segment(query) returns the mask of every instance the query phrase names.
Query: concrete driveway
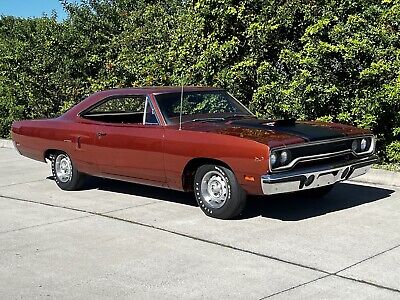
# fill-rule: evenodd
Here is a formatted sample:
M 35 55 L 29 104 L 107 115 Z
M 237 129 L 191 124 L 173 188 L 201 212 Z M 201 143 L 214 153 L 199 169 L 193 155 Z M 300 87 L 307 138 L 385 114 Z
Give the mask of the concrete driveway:
M 190 194 L 102 179 L 91 179 L 86 189 L 78 192 L 65 192 L 59 189 L 50 177 L 49 165 L 24 158 L 11 149 L 0 149 L 0 299 L 33 298 L 170 298 L 261 299 L 268 298 L 285 299 L 289 298 L 302 299 L 400 299 L 400 189 L 388 186 L 365 185 L 348 182 L 339 184 L 327 197 L 315 200 L 294 196 L 263 198 L 251 197 L 243 216 L 235 220 L 224 221 L 208 218 L 196 206 L 195 200 Z

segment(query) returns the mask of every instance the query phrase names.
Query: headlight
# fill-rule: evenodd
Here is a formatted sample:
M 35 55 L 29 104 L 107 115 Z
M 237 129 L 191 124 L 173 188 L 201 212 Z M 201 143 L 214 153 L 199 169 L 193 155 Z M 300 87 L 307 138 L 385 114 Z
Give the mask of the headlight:
M 360 149 L 362 152 L 366 150 L 367 146 L 367 140 L 364 138 L 363 138 L 360 143 Z
M 358 140 L 353 140 L 352 145 L 352 150 L 355 152 L 357 152 L 358 148 Z
M 275 166 L 275 165 L 277 161 L 277 154 L 274 152 L 272 152 L 270 156 L 270 162 L 271 166 Z
M 280 155 L 280 161 L 281 165 L 285 165 L 287 163 L 289 159 L 289 155 L 288 151 L 284 150 L 283 150 Z
M 291 155 L 289 150 L 276 150 L 270 153 L 270 164 L 271 168 L 275 168 L 285 166 L 289 164 L 291 160 Z
M 364 138 L 354 139 L 351 146 L 352 150 L 357 153 L 363 153 L 368 151 L 374 148 L 374 139 L 370 137 L 366 137 Z

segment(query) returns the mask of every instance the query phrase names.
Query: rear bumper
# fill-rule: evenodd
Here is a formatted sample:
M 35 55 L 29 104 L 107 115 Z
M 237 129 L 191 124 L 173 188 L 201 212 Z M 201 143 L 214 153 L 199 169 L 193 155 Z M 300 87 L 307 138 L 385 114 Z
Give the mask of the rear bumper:
M 262 190 L 265 195 L 269 195 L 292 192 L 311 189 L 329 185 L 365 174 L 370 169 L 371 165 L 377 161 L 377 156 L 373 155 L 369 157 L 345 162 L 327 165 L 323 165 L 316 167 L 299 170 L 268 174 L 261 177 L 261 182 Z

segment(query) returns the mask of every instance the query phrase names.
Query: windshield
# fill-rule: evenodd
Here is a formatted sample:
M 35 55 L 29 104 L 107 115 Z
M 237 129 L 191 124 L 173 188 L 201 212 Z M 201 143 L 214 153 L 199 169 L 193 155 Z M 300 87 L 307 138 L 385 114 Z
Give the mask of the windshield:
M 245 107 L 226 92 L 222 90 L 216 91 L 208 91 L 184 92 L 182 104 L 182 121 L 187 122 L 199 120 L 222 119 L 232 116 L 253 116 Z M 179 120 L 181 105 L 181 93 L 172 93 L 160 94 L 155 96 L 161 111 L 168 125 L 169 124 L 178 124 Z

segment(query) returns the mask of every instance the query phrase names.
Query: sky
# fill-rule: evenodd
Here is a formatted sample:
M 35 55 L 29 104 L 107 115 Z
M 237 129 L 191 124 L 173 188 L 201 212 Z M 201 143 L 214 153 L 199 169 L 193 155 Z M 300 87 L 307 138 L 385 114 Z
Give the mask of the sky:
M 12 16 L 28 18 L 26 17 L 41 17 L 45 13 L 50 16 L 53 10 L 55 10 L 60 21 L 66 17 L 66 13 L 58 0 L 0 0 L 0 15 Z M 71 2 L 80 2 L 78 1 L 68 1 Z

